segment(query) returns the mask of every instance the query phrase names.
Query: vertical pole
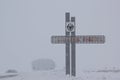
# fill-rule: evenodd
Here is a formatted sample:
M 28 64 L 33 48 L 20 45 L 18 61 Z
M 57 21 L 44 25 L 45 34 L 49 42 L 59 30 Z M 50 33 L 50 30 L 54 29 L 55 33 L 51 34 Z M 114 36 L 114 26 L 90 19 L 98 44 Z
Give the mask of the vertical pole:
M 70 75 L 70 44 L 71 43 L 67 42 L 65 47 L 66 49 L 65 48 L 66 52 L 66 58 L 65 56 L 66 62 L 65 61 L 66 66 L 66 75 Z M 66 13 L 65 16 L 65 32 L 66 36 L 70 36 L 70 32 L 67 32 L 66 29 L 66 25 L 67 27 L 66 23 L 70 21 L 70 13 Z
M 71 74 L 72 76 L 76 76 L 76 47 L 75 42 L 71 42 Z M 75 17 L 71 17 L 71 22 L 74 22 L 74 31 L 72 33 L 71 31 L 71 36 L 75 36 L 75 21 Z

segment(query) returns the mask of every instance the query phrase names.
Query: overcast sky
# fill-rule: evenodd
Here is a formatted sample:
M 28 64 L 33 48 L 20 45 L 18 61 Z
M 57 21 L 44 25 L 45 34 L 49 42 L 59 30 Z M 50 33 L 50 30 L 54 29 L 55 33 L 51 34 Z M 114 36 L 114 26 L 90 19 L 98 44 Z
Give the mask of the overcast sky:
M 104 44 L 77 44 L 76 52 L 77 56 L 77 72 L 81 69 L 86 69 L 110 67 L 118 67 L 120 68 L 120 18 L 120 0 L 0 0 L 0 72 L 4 72 L 8 69 L 15 69 L 19 71 L 22 71 L 27 72 L 32 71 L 31 64 L 32 61 L 41 58 L 47 58 L 52 59 L 56 62 L 57 68 L 57 69 L 61 69 L 65 67 L 65 45 L 63 44 L 51 44 L 50 39 L 51 35 L 65 35 L 65 17 L 65 12 L 70 12 L 71 16 L 75 16 L 76 18 L 76 34 L 79 35 L 105 35 L 106 37 L 106 43 Z

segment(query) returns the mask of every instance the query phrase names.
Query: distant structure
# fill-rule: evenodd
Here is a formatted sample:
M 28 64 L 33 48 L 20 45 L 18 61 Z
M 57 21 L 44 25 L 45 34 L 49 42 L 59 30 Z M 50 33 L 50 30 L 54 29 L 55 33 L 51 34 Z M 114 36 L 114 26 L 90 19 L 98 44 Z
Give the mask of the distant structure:
M 70 17 L 70 13 L 68 12 L 66 13 L 65 14 L 65 37 L 64 35 L 62 36 L 52 36 L 51 38 L 51 42 L 54 44 L 65 44 L 65 45 L 66 52 L 65 50 L 66 55 L 65 58 L 66 62 L 65 60 L 66 66 L 66 75 L 75 76 L 76 76 L 76 43 L 85 44 L 101 44 L 105 43 L 105 36 L 103 35 L 80 35 L 76 36 L 76 31 L 75 33 L 76 29 L 76 24 L 75 26 L 76 22 L 75 17 Z
M 19 73 L 17 71 L 13 69 L 10 69 L 5 72 L 7 73 Z
M 55 69 L 55 64 L 53 60 L 49 59 L 39 59 L 32 62 L 32 69 L 35 71 L 42 71 L 51 70 Z

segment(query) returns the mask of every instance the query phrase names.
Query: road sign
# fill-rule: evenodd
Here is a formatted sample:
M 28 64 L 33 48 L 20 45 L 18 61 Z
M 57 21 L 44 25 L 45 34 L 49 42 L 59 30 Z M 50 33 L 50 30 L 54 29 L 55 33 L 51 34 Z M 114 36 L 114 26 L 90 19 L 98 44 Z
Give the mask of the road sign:
M 66 60 L 65 58 L 66 62 L 65 60 L 66 66 L 66 75 L 74 76 L 75 78 L 76 74 L 76 43 L 81 44 L 104 44 L 105 42 L 105 36 L 103 35 L 76 35 L 75 30 L 76 26 L 75 25 L 75 17 L 70 17 L 70 13 L 66 13 L 65 16 L 65 36 L 52 36 L 51 39 L 51 43 L 56 44 L 65 44 L 65 51 L 66 55 L 65 56 Z
M 103 35 L 81 35 L 79 36 L 52 36 L 51 38 L 51 42 L 54 44 L 64 44 L 68 42 L 73 43 L 87 44 L 101 44 L 105 43 L 105 36 Z
M 67 22 L 66 25 L 66 31 L 70 32 L 74 32 L 75 31 L 75 27 L 74 24 L 75 26 L 74 22 Z

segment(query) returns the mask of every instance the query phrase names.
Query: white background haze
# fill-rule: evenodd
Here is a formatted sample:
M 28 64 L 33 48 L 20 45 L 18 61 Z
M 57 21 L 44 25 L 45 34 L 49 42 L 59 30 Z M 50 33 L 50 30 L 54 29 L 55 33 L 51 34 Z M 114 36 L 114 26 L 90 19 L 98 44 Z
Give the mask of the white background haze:
M 0 73 L 4 72 L 8 69 L 15 69 L 21 72 L 28 72 L 32 71 L 31 61 L 41 58 L 43 58 L 48 59 L 46 58 L 52 59 L 55 61 L 57 69 L 63 69 L 65 66 L 65 45 L 61 44 L 60 45 L 56 44 L 51 44 L 51 43 L 50 39 L 52 35 L 65 35 L 65 21 L 64 23 L 65 12 L 70 12 L 71 16 L 75 16 L 76 18 L 76 34 L 79 35 L 105 35 L 106 37 L 106 43 L 104 44 L 77 44 L 76 52 L 77 56 L 77 75 L 80 73 L 78 73 L 82 68 L 82 70 L 87 69 L 92 69 L 108 67 L 109 68 L 116 67 L 120 68 L 120 35 L 119 37 L 120 31 L 120 0 L 0 0 Z

